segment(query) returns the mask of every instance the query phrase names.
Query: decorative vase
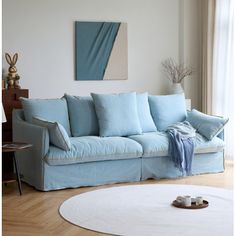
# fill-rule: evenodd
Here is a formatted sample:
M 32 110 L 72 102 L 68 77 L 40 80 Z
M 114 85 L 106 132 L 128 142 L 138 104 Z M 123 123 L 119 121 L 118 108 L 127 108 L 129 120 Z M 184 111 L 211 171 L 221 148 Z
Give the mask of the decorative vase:
M 181 83 L 173 83 L 170 89 L 171 94 L 179 94 L 184 92 L 182 87 Z

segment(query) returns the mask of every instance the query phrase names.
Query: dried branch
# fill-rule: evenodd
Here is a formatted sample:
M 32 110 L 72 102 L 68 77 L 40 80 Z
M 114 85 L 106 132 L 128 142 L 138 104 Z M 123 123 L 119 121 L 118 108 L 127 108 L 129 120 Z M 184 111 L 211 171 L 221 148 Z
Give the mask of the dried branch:
M 190 67 L 185 67 L 185 65 L 183 63 L 179 64 L 177 64 L 175 60 L 171 58 L 169 58 L 163 62 L 162 63 L 163 69 L 164 67 L 164 71 L 166 74 L 168 79 L 174 83 L 181 83 L 183 79 L 193 74 L 194 72 L 192 68 Z

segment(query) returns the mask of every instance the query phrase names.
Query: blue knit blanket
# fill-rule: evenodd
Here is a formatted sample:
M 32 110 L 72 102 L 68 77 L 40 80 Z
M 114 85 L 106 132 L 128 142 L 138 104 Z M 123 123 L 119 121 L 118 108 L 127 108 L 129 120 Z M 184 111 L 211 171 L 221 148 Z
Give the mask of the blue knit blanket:
M 168 127 L 167 132 L 169 135 L 169 147 L 168 154 L 171 158 L 174 163 L 175 166 L 182 172 L 183 176 L 187 175 L 191 175 L 192 167 L 192 161 L 194 153 L 194 139 L 196 132 L 196 130 L 192 127 L 188 121 L 183 121 L 185 122 L 179 122 L 175 124 Z

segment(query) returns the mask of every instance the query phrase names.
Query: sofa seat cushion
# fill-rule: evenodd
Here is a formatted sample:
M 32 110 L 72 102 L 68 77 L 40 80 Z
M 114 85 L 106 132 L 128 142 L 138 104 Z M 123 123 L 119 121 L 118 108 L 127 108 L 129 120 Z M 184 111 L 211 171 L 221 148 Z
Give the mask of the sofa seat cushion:
M 225 146 L 225 142 L 221 139 L 217 137 L 213 138 L 211 141 L 206 138 L 200 134 L 199 133 L 195 133 L 197 134 L 195 140 L 195 144 L 196 148 L 195 153 L 198 154 L 211 153 L 215 152 L 219 152 L 223 151 Z
M 137 135 L 129 136 L 129 138 L 134 140 L 141 144 L 143 148 L 143 157 L 169 156 L 168 155 L 168 148 L 169 144 L 168 137 L 167 133 L 163 132 L 154 132 L 150 133 L 145 133 L 141 135 Z M 206 153 L 218 152 L 223 150 L 224 148 L 224 141 L 219 138 L 215 137 L 210 141 L 205 138 L 198 133 L 196 133 L 196 136 L 194 141 L 195 145 L 195 154 Z
M 135 141 L 131 139 L 122 137 L 103 137 L 105 138 L 94 136 L 85 136 L 81 137 L 70 137 L 71 145 L 71 150 L 67 151 L 62 150 L 54 146 L 50 146 L 48 153 L 45 157 L 45 161 L 50 165 L 64 165 L 69 164 L 91 162 L 98 161 L 137 158 L 141 157 L 143 152 L 141 145 Z

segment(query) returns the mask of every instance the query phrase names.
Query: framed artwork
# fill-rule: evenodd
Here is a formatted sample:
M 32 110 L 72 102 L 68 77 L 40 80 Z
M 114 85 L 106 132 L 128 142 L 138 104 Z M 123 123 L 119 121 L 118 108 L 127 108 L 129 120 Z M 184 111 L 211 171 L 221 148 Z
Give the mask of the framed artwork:
M 128 63 L 127 40 L 127 24 L 118 22 L 93 22 L 75 21 L 75 50 L 76 80 L 80 81 L 83 80 L 124 80 L 128 78 Z

